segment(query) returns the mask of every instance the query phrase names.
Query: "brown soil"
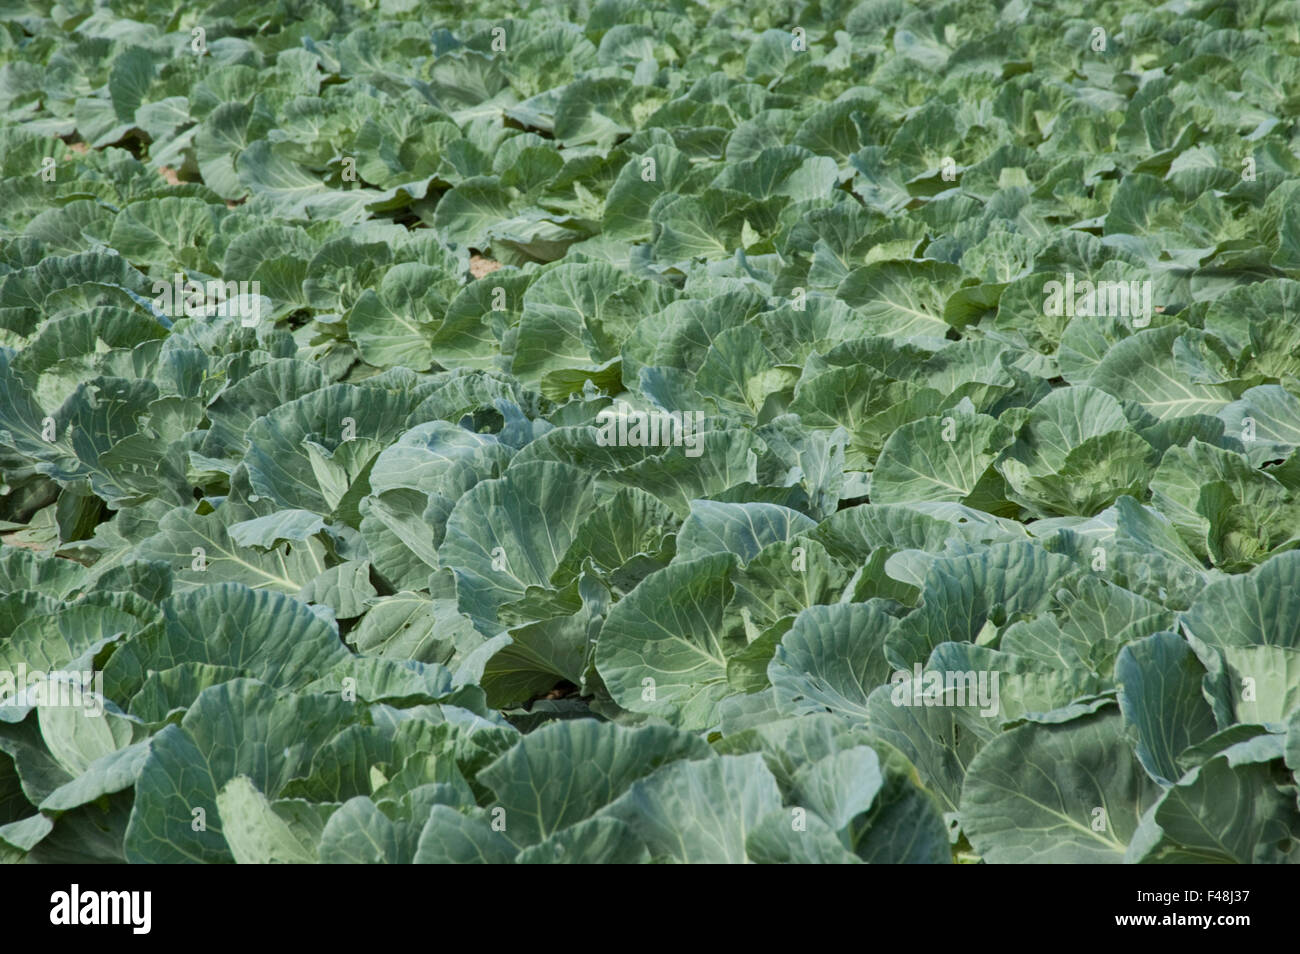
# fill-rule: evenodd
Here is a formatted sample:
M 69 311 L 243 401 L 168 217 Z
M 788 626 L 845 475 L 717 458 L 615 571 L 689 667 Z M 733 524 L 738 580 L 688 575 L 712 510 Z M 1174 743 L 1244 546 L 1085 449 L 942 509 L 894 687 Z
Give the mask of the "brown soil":
M 470 271 L 472 276 L 476 279 L 481 278 L 486 275 L 501 268 L 502 263 L 485 257 L 474 252 L 470 258 Z

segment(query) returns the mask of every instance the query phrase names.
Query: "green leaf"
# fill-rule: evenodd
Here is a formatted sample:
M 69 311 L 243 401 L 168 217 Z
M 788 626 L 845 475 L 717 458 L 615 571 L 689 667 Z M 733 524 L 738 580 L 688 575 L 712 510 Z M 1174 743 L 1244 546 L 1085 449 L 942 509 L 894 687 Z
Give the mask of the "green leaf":
M 802 611 L 782 638 L 768 667 L 768 676 L 776 691 L 778 703 L 783 710 L 795 714 L 829 711 L 853 720 L 866 720 L 872 690 L 888 681 L 891 669 L 884 656 L 884 635 L 894 620 L 875 602 L 814 606 Z
M 928 417 L 905 425 L 894 431 L 883 447 L 872 475 L 871 498 L 878 503 L 899 503 L 913 501 L 961 501 L 970 495 L 1000 450 L 1011 439 L 1006 427 L 993 418 L 983 415 L 959 414 L 945 417 Z
M 687 562 L 676 563 L 647 577 L 633 592 L 611 608 L 596 648 L 596 668 L 615 701 L 629 710 L 657 715 L 684 729 L 707 729 L 717 719 L 717 704 L 727 693 L 727 656 L 742 648 L 727 638 L 725 610 L 734 592 L 728 575 L 735 562 L 732 554 L 716 554 Z
M 1121 688 L 1119 700 L 1126 722 L 1134 726 L 1138 734 L 1137 757 L 1152 778 L 1165 785 L 1173 784 L 1181 774 L 1175 759 L 1188 746 L 1204 740 L 1216 730 L 1212 709 L 1203 697 L 1201 686 L 1206 671 L 1196 660 L 1191 647 L 1174 633 L 1164 632 L 1155 634 L 1123 648 L 1116 665 L 1116 678 Z
M 746 839 L 764 817 L 782 806 L 776 782 L 758 754 L 735 757 L 722 757 L 696 761 L 678 761 L 663 767 L 647 778 L 637 782 L 606 811 L 624 822 L 645 841 L 653 859 L 684 863 L 734 864 L 747 862 Z
M 162 604 L 164 620 L 162 627 L 152 627 L 120 646 L 105 668 L 105 680 L 109 685 L 142 684 L 147 669 L 162 670 L 186 663 L 201 663 L 232 668 L 278 687 L 297 688 L 311 681 L 320 667 L 328 668 L 348 656 L 346 648 L 339 642 L 336 626 L 326 622 L 297 600 L 275 592 L 254 590 L 240 584 L 221 584 L 174 595 Z
M 1120 715 L 1112 711 L 1053 726 L 1026 724 L 992 739 L 971 762 L 961 798 L 962 827 L 976 852 L 988 863 L 1061 862 L 1120 863 L 1144 813 L 1156 798 L 1156 788 L 1130 753 L 1123 736 Z
M 237 864 L 308 864 L 317 862 L 316 844 L 311 832 L 295 825 L 292 816 L 287 817 L 276 811 L 276 804 L 269 801 L 245 775 L 230 779 L 217 795 L 217 807 L 225 822 L 223 833 Z
M 1126 860 L 1138 863 L 1203 863 L 1222 864 L 1281 863 L 1295 850 L 1300 821 L 1294 802 L 1273 781 L 1274 775 L 1267 763 L 1233 766 L 1227 757 L 1217 757 L 1191 771 L 1167 792 L 1147 816 Z
M 556 722 L 524 737 L 518 744 L 480 772 L 478 778 L 495 792 L 497 804 L 505 809 L 507 838 L 522 847 L 538 844 L 588 818 L 621 796 L 632 784 L 667 763 L 680 759 L 702 759 L 709 756 L 709 747 L 698 738 L 663 727 L 630 728 L 588 720 Z
M 239 775 L 247 775 L 257 789 L 272 798 L 289 779 L 308 770 L 315 750 L 354 716 L 350 704 L 315 695 L 279 695 L 267 685 L 243 678 L 204 690 L 179 724 L 167 726 L 152 739 L 149 755 L 140 774 L 125 843 L 127 859 L 133 862 L 220 862 L 234 860 L 223 836 L 217 797 L 224 784 Z

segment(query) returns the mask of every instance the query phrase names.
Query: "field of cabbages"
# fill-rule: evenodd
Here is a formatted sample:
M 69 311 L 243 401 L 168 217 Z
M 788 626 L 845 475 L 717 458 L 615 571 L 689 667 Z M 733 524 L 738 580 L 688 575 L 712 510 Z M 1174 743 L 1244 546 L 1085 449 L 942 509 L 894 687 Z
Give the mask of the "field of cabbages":
M 560 0 L 0 1 L 0 859 L 19 862 L 1286 863 L 1300 852 L 1300 2 L 1263 2 Z

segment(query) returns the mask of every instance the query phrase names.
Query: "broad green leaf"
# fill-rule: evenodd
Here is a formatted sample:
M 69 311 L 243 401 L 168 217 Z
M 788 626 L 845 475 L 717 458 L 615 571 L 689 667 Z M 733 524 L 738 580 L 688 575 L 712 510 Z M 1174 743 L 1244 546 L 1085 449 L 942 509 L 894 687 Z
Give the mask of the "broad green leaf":
M 1153 779 L 1164 784 L 1173 784 L 1181 774 L 1175 760 L 1184 749 L 1211 735 L 1216 728 L 1212 711 L 1200 692 L 1205 673 L 1189 645 L 1174 633 L 1164 632 L 1155 634 L 1128 646 L 1121 652 L 1116 667 L 1116 679 L 1120 686 L 1119 702 L 1127 723 L 1135 727 L 1139 740 L 1136 747 L 1136 756 Z
M 589 720 L 560 721 L 528 735 L 479 774 L 479 779 L 493 789 L 497 803 L 507 811 L 507 837 L 522 847 L 537 844 L 586 819 L 622 795 L 633 782 L 654 772 L 660 765 L 679 759 L 701 759 L 709 756 L 709 749 L 700 739 L 664 727 L 628 728 Z
M 651 575 L 610 610 L 596 648 L 596 668 L 614 700 L 627 709 L 661 716 L 682 729 L 707 729 L 717 719 L 717 704 L 727 693 L 727 657 L 741 648 L 726 636 L 726 609 L 734 593 L 729 577 L 735 557 L 725 553 L 674 564 Z
M 764 817 L 782 806 L 777 784 L 759 754 L 673 762 L 635 784 L 605 811 L 626 823 L 645 841 L 653 859 L 681 863 L 744 863 L 749 860 L 746 849 L 746 839 Z
M 317 862 L 316 845 L 309 832 L 296 827 L 292 818 L 283 817 L 246 776 L 237 776 L 226 783 L 217 796 L 217 806 L 225 822 L 223 834 L 237 863 L 248 864 L 308 864 Z
M 314 695 L 279 695 L 272 688 L 256 681 L 239 679 L 205 690 L 178 725 L 169 725 L 154 737 L 138 783 L 125 845 L 129 862 L 220 862 L 234 860 L 223 836 L 217 797 L 225 782 L 245 774 L 257 789 L 272 798 L 289 779 L 309 768 L 313 752 L 355 715 L 348 703 Z M 202 818 L 203 827 L 193 824 Z
M 1157 787 L 1142 770 L 1123 737 L 1120 714 L 1111 711 L 1056 725 L 1024 724 L 989 741 L 969 766 L 960 803 L 962 827 L 976 852 L 988 863 L 1061 862 L 1120 863 L 1145 811 L 1155 800 Z

